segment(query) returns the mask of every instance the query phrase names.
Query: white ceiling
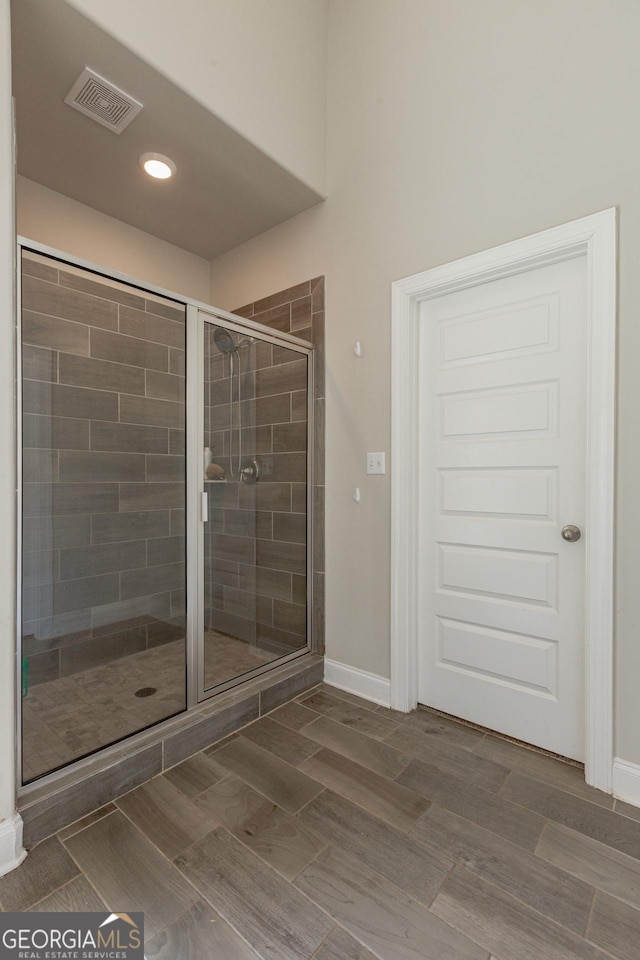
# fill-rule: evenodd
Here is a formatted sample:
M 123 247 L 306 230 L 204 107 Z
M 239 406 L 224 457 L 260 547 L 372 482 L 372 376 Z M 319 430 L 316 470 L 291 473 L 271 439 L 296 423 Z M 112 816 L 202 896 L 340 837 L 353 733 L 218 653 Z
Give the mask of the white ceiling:
M 19 174 L 209 260 L 321 201 L 322 197 L 309 188 L 62 0 L 12 0 L 13 78 L 17 125 Z M 145 108 L 119 136 L 65 104 L 63 100 L 86 65 L 141 101 Z M 140 170 L 138 156 L 149 151 L 165 154 L 175 161 L 178 173 L 169 181 L 154 181 Z

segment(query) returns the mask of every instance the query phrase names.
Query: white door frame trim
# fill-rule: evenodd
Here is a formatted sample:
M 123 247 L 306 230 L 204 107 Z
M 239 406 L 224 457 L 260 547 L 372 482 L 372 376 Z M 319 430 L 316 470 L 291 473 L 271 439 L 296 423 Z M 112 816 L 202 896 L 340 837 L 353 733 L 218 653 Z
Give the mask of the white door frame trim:
M 418 704 L 418 612 L 419 604 L 417 519 L 419 502 L 418 417 L 419 404 L 418 343 L 420 302 L 463 288 L 586 253 L 588 262 L 588 350 L 586 563 L 585 620 L 586 656 L 585 696 L 586 712 L 585 776 L 588 783 L 610 793 L 612 789 L 613 751 L 613 610 L 616 341 L 616 208 L 612 208 L 397 281 L 392 284 L 392 464 L 391 595 L 391 707 L 406 712 Z

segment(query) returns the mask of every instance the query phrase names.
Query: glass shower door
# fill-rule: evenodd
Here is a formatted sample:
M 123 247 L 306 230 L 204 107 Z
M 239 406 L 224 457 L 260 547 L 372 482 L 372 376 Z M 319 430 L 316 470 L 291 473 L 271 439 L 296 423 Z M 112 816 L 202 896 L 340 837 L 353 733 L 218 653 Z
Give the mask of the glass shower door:
M 21 752 L 23 784 L 40 777 L 186 710 L 185 447 L 185 364 L 186 322 L 184 305 L 24 248 L 21 263 L 22 509 L 21 562 Z
M 203 499 L 203 559 L 201 681 L 201 697 L 262 671 L 275 662 L 304 652 L 308 645 L 308 458 L 310 350 L 224 321 L 201 317 L 203 329 L 204 400 L 201 495 Z

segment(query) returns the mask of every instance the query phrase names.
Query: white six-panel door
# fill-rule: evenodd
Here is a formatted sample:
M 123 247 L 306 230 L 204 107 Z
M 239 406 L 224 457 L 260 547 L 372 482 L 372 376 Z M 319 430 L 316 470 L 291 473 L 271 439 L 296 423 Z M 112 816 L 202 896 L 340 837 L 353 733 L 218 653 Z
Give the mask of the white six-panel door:
M 584 760 L 584 634 L 586 453 L 586 255 L 424 301 L 420 315 L 420 438 L 419 575 L 422 598 L 419 629 L 419 699 L 422 703 L 572 758 Z M 577 542 L 564 541 L 561 530 L 568 524 L 578 525 L 583 537 Z

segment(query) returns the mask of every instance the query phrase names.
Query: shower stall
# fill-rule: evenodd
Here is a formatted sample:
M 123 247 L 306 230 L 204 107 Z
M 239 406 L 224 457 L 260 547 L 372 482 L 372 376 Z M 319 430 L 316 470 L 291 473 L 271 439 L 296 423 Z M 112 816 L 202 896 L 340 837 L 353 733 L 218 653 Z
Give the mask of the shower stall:
M 320 651 L 318 623 L 313 624 L 313 532 L 319 537 L 319 505 L 314 495 L 314 461 L 319 455 L 318 438 L 314 445 L 314 363 L 321 312 L 310 280 L 275 309 L 266 301 L 248 317 L 231 314 L 140 284 L 26 240 L 19 243 L 19 354 L 21 391 L 20 554 L 18 678 L 20 713 L 19 775 L 22 785 L 51 783 L 81 762 L 145 731 L 176 729 L 176 721 L 282 666 Z

